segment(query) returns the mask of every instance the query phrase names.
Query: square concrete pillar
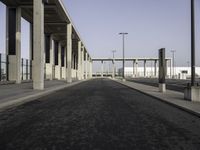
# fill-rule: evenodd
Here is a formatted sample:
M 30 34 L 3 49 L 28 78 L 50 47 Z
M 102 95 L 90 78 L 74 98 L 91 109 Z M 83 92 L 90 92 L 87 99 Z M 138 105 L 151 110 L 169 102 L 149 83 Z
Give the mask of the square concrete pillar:
M 101 61 L 101 76 L 103 79 L 104 67 L 104 63 L 105 62 Z
M 61 64 L 62 68 L 62 79 L 66 79 L 65 80 L 67 79 L 66 74 L 66 56 L 67 58 L 66 53 L 66 47 L 62 47 L 61 56 L 62 56 L 62 60 Z
M 44 88 L 44 50 L 44 7 L 43 0 L 33 0 L 33 87 L 34 89 L 43 90 Z
M 50 34 L 49 39 L 45 39 L 50 41 L 48 43 L 46 40 L 46 45 L 47 45 L 49 46 L 45 47 L 49 49 L 49 52 L 46 52 L 46 57 L 49 57 L 47 58 L 46 59 L 46 78 L 52 80 L 55 78 L 55 74 L 54 67 L 55 65 L 54 60 L 55 62 L 54 58 L 55 60 L 54 55 L 54 47 L 53 36 L 51 35 Z
M 29 42 L 30 40 L 29 47 L 29 51 L 30 65 L 31 65 L 30 70 L 30 79 L 32 79 L 32 75 L 33 69 L 32 65 L 33 61 L 33 24 L 30 23 L 30 31 Z
M 45 38 L 45 56 L 46 66 L 46 70 L 45 68 L 46 73 L 45 76 L 46 74 L 46 79 L 48 79 L 52 80 L 53 78 L 53 64 L 51 62 L 52 44 L 52 36 L 50 35 L 46 35 Z
M 65 46 L 65 53 L 64 60 L 65 74 L 65 78 L 63 79 L 67 80 L 67 46 Z
M 50 38 L 50 63 L 52 67 L 52 69 L 51 78 L 49 79 L 53 80 L 55 77 L 55 49 L 53 48 L 55 48 L 54 44 L 53 35 L 51 35 Z
M 72 82 L 72 25 L 71 23 L 67 25 L 67 82 L 70 83 Z
M 144 60 L 144 77 L 146 77 L 146 60 Z
M 61 72 L 62 74 L 61 69 L 61 44 L 59 41 L 58 46 L 58 56 L 57 54 L 58 58 L 58 63 L 55 67 L 55 75 L 56 79 L 60 80 L 61 78 Z
M 133 60 L 133 77 L 136 77 L 136 60 Z
M 157 60 L 155 60 L 154 65 L 154 76 L 157 77 Z
M 90 78 L 94 77 L 91 75 L 93 75 L 92 70 L 92 63 L 93 65 L 92 60 L 91 58 L 90 63 Z
M 8 65 L 8 71 L 9 73 L 8 80 L 15 81 L 17 82 L 15 83 L 21 83 L 21 8 L 8 8 L 7 6 L 7 23 L 6 28 L 7 26 L 6 33 L 6 46 L 9 64 Z
M 81 79 L 84 79 L 84 46 L 82 46 L 81 55 Z
M 88 77 L 88 54 L 89 53 L 85 52 L 85 79 L 89 78 Z
M 78 41 L 78 74 L 77 72 L 78 76 L 78 80 L 81 80 L 82 79 L 81 75 L 82 77 L 81 72 L 81 66 L 82 68 L 81 63 L 81 48 L 82 44 L 81 41 Z

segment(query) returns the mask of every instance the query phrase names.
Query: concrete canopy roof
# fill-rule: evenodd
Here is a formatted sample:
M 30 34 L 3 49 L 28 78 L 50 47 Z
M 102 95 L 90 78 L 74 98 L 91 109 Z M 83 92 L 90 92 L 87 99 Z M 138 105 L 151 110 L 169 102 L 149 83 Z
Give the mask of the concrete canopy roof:
M 79 34 L 76 30 L 61 0 L 44 0 L 44 30 L 45 34 L 53 34 L 54 39 L 58 41 L 60 41 L 65 45 L 66 45 L 67 35 L 67 24 L 71 23 L 72 25 L 72 39 L 76 39 L 82 41 Z M 22 17 L 26 20 L 31 23 L 33 23 L 33 0 L 1 0 L 3 3 L 9 7 L 21 7 L 22 15 Z M 85 49 L 87 52 L 86 48 Z

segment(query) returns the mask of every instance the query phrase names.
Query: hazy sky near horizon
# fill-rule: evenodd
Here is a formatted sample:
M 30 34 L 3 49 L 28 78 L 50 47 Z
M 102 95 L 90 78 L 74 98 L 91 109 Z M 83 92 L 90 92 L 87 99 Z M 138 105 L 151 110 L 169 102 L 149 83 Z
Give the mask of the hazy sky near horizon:
M 157 57 L 159 48 L 166 48 L 166 55 L 171 58 L 171 49 L 176 50 L 176 64 L 180 66 L 186 66 L 188 61 L 190 61 L 190 7 L 190 0 L 62 0 L 84 42 L 92 57 L 112 57 L 111 50 L 117 50 L 116 57 L 122 57 L 122 39 L 118 32 L 126 32 L 130 33 L 126 36 L 125 47 L 125 57 Z M 196 0 L 196 55 L 197 65 L 200 66 L 200 58 L 199 60 L 200 52 L 200 1 Z M 0 4 L 0 47 L 0 51 L 4 51 L 5 47 L 5 6 Z M 28 41 L 29 26 L 27 22 L 23 20 L 22 23 L 22 49 L 24 57 L 28 57 L 28 53 L 26 51 L 28 48 Z

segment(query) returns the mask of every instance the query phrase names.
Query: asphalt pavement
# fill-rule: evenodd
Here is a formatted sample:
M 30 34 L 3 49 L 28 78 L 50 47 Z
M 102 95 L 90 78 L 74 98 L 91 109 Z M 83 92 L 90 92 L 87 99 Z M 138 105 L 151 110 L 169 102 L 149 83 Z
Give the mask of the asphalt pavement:
M 199 118 L 177 108 L 166 104 L 146 95 L 108 79 L 95 79 L 81 83 L 75 86 L 61 90 L 28 103 L 0 112 L 0 150 L 134 150 L 181 150 L 200 150 L 200 118 Z

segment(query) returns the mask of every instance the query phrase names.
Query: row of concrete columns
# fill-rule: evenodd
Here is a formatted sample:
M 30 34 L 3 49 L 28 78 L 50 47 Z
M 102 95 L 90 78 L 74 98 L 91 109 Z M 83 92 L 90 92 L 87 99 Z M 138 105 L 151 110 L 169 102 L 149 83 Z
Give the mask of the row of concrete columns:
M 139 61 L 135 60 L 133 62 L 133 77 L 137 77 L 138 73 L 138 62 Z M 158 68 L 157 70 L 158 66 L 158 60 L 154 60 L 154 76 L 157 77 L 158 76 L 157 72 Z M 147 76 L 146 71 L 146 64 L 147 60 L 144 60 L 144 77 L 146 77 Z M 171 71 L 172 73 L 172 62 L 170 59 L 169 61 L 170 65 L 169 63 L 170 69 L 170 78 L 172 76 Z M 166 73 L 167 75 L 168 61 L 168 60 L 166 60 Z
M 133 77 L 137 77 L 138 75 L 138 60 L 133 60 Z M 154 60 L 154 76 L 156 77 L 158 76 L 157 72 L 158 68 L 157 70 L 158 66 L 158 60 Z M 112 60 L 112 65 L 113 63 L 112 68 L 112 77 L 115 77 L 115 62 L 116 61 Z M 104 64 L 103 62 L 105 61 L 101 60 L 101 77 L 103 77 L 104 69 Z M 168 62 L 169 61 L 170 65 L 170 77 L 171 75 L 172 68 L 172 64 L 171 60 L 170 60 L 166 60 L 166 69 L 168 65 L 167 61 Z M 146 73 L 146 64 L 147 60 L 144 60 L 144 76 L 145 78 L 147 74 Z M 166 72 L 167 74 L 167 69 Z
M 30 58 L 32 61 L 32 70 L 33 88 L 41 90 L 44 89 L 44 74 L 46 74 L 46 77 L 51 80 L 56 79 L 65 79 L 68 83 L 72 82 L 72 78 L 73 68 L 78 80 L 86 79 L 92 77 L 92 62 L 82 42 L 79 39 L 77 43 L 78 50 L 77 54 L 73 56 L 72 43 L 72 24 L 70 23 L 66 24 L 67 31 L 66 36 L 67 41 L 65 46 L 61 41 L 55 41 L 53 33 L 49 35 L 45 35 L 44 30 L 44 7 L 43 0 L 33 0 L 33 24 L 31 24 L 30 41 Z M 19 7 L 15 8 L 11 7 L 7 7 L 7 25 L 6 40 L 7 52 L 9 63 L 8 69 L 9 73 L 9 80 L 16 81 L 16 83 L 21 83 L 21 21 L 21 8 Z

